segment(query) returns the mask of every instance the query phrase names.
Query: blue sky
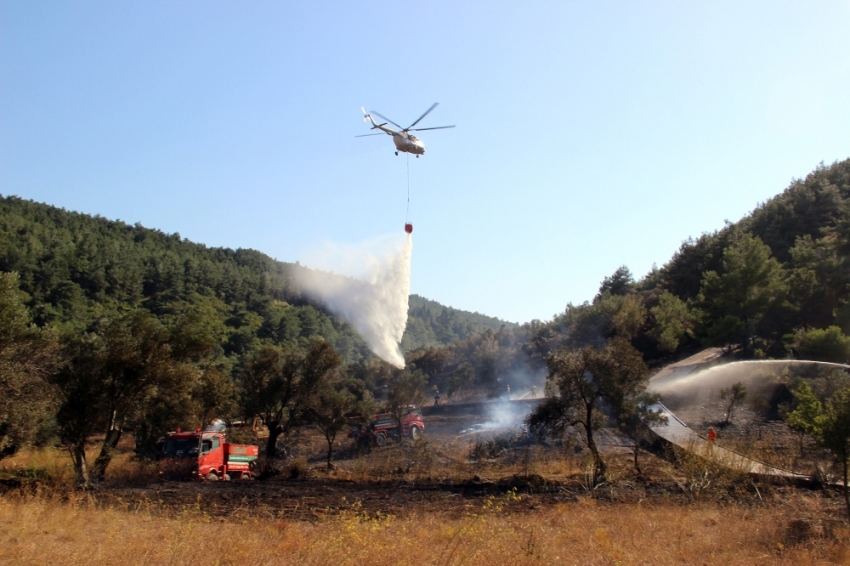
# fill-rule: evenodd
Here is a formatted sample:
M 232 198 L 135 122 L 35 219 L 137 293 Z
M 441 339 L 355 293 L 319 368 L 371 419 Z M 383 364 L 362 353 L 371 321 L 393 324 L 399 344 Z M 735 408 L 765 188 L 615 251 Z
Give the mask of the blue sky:
M 436 101 L 442 103 L 420 126 L 457 125 L 456 129 L 421 133 L 428 150 L 423 159 L 410 159 L 411 218 L 414 227 L 412 291 L 445 304 L 519 322 L 551 318 L 569 303 L 592 299 L 602 279 L 624 263 L 638 277 L 667 261 L 685 239 L 733 222 L 817 166 L 850 157 L 850 1 L 783 2 L 404 2 L 22 2 L 0 2 L 0 192 L 171 232 L 211 246 L 251 247 L 284 261 L 295 261 L 325 242 L 354 243 L 403 229 L 407 190 L 407 157 L 394 155 L 390 137 L 354 138 L 368 131 L 361 119 L 361 104 L 406 126 Z

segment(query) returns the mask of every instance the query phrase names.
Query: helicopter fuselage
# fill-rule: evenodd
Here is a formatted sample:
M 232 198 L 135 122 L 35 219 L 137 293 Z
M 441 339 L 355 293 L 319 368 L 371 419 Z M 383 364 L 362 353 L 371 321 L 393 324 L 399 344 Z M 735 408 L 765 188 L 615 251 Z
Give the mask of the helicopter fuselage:
M 376 122 L 371 113 L 367 113 L 364 107 L 360 107 L 364 115 L 364 121 L 372 125 L 372 130 L 378 130 L 388 135 L 392 136 L 397 156 L 399 151 L 413 154 L 417 157 L 425 154 L 425 144 L 410 132 L 416 131 L 452 128 L 456 126 L 444 126 L 414 129 L 413 126 L 417 124 L 437 106 L 435 102 L 428 110 L 407 128 L 403 128 L 394 122 L 382 116 L 376 112 L 373 113 L 384 121 L 380 123 Z M 373 134 L 365 134 L 357 137 L 363 137 L 376 135 L 380 135 L 378 132 Z M 400 129 L 396 130 L 387 126 L 389 122 Z
M 406 152 L 417 155 L 423 155 L 425 152 L 425 148 L 424 143 L 414 136 L 408 134 L 406 137 L 403 133 L 393 133 L 392 135 L 394 143 L 398 151 Z

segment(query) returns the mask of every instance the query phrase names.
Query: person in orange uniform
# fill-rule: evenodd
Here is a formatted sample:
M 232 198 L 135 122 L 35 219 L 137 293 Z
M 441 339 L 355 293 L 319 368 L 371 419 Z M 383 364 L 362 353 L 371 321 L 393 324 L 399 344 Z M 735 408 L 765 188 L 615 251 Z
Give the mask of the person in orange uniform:
M 710 442 L 714 443 L 717 435 L 715 430 L 713 427 L 709 427 L 707 437 L 709 442 Z

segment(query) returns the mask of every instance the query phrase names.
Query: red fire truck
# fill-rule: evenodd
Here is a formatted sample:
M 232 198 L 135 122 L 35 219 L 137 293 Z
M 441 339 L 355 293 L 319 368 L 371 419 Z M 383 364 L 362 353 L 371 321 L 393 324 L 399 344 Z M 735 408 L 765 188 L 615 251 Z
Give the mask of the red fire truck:
M 353 439 L 359 444 L 373 442 L 379 446 L 385 446 L 388 437 L 409 437 L 415 440 L 424 432 L 425 427 L 419 407 L 412 405 L 403 409 L 401 423 L 403 428 L 399 434 L 398 424 L 393 415 L 387 411 L 382 411 L 374 415 L 368 422 L 362 417 L 356 417 L 349 419 L 348 437 Z
M 170 475 L 181 473 L 199 479 L 212 480 L 249 479 L 255 475 L 256 463 L 259 452 L 258 446 L 252 445 L 233 444 L 226 441 L 224 432 L 200 432 L 200 429 L 192 432 L 181 432 L 178 428 L 176 432 L 169 433 L 163 438 L 159 458 Z

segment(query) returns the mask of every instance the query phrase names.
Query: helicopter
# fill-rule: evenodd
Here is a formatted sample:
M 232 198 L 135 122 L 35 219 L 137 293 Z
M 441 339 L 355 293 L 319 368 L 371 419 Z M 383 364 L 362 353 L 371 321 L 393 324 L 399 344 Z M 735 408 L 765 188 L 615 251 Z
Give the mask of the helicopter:
M 374 111 L 367 113 L 364 107 L 361 107 L 364 117 L 364 122 L 373 124 L 371 129 L 378 129 L 387 134 L 393 136 L 393 141 L 396 147 L 395 155 L 399 155 L 399 151 L 415 154 L 417 158 L 425 153 L 425 146 L 423 142 L 409 132 L 452 128 L 456 127 L 454 125 L 428 128 L 412 128 L 417 124 L 439 104 L 435 102 L 432 106 L 407 128 L 403 128 L 399 125 L 391 120 Z M 378 124 L 373 118 L 372 114 L 380 118 L 384 122 Z M 398 131 L 386 126 L 388 122 L 400 129 Z M 354 136 L 357 137 L 364 137 L 378 135 L 382 135 L 379 133 Z

